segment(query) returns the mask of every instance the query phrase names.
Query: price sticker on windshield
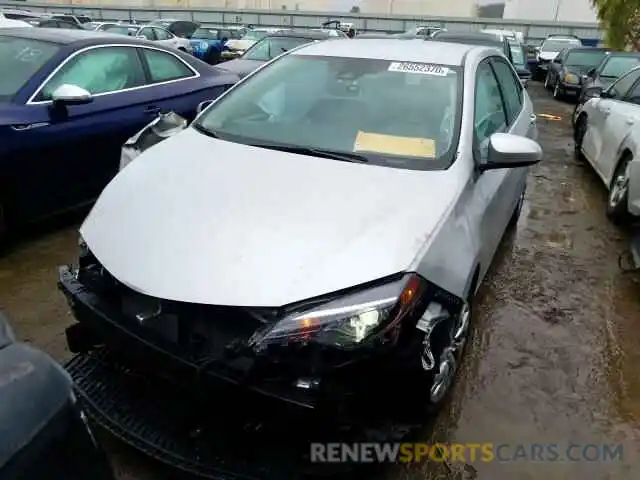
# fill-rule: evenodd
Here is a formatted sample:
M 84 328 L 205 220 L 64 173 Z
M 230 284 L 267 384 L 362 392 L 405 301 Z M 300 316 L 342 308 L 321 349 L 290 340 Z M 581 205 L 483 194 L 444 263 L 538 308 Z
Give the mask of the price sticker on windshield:
M 391 62 L 387 71 L 406 73 L 414 73 L 426 75 L 445 76 L 451 71 L 446 67 L 440 66 L 440 65 L 420 63 L 406 62 Z

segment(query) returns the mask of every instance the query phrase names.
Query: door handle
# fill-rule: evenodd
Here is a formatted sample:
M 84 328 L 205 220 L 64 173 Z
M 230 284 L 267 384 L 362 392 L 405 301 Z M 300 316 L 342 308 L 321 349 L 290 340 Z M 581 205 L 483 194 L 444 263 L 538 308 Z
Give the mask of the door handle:
M 12 124 L 11 129 L 15 131 L 25 131 L 46 126 L 48 126 L 50 122 L 38 122 L 40 123 L 35 123 L 23 125 L 13 125 Z
M 156 106 L 149 106 L 145 108 L 144 112 L 148 114 L 158 114 L 161 112 L 161 108 Z

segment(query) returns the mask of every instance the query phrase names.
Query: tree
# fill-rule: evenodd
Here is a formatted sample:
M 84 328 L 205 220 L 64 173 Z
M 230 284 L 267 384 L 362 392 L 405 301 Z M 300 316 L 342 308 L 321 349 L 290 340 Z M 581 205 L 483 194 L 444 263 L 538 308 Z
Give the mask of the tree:
M 605 38 L 607 46 L 612 48 L 624 50 L 630 47 L 634 50 L 640 50 L 640 0 L 591 0 L 592 4 L 596 9 L 602 27 L 605 31 Z
M 355 5 L 351 7 L 350 12 L 351 13 L 357 14 L 360 13 L 360 7 L 356 5 Z

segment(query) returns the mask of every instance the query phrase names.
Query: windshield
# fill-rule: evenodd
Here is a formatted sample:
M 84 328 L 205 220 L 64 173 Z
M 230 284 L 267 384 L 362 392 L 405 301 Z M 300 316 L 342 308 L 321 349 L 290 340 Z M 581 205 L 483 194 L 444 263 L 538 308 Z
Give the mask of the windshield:
M 0 77 L 0 102 L 10 101 L 35 73 L 39 70 L 59 51 L 59 47 L 55 44 L 28 39 L 0 36 L 0 69 L 3 73 Z
M 241 38 L 244 40 L 256 40 L 254 41 L 260 40 L 266 36 L 267 36 L 268 32 L 264 31 L 250 30 Z
M 408 169 L 446 169 L 454 157 L 458 136 L 457 132 L 461 107 L 461 75 L 459 67 L 396 62 L 385 60 L 320 56 L 288 55 L 252 76 L 211 106 L 193 125 L 198 131 L 227 140 L 258 146 L 285 149 L 312 149 L 332 152 L 346 156 L 359 155 L 370 163 Z
M 600 75 L 604 77 L 617 78 L 628 72 L 630 70 L 640 64 L 640 56 L 610 56 L 603 67 L 602 71 Z
M 593 67 L 598 65 L 607 54 L 607 51 L 592 49 L 594 50 L 587 50 L 573 51 L 569 52 L 565 63 L 567 66 L 586 67 Z
M 573 46 L 579 46 L 582 44 L 577 40 L 566 39 L 568 40 L 545 40 L 541 46 L 541 50 L 547 52 L 559 52 L 564 49 Z
M 104 31 L 107 32 L 116 34 L 129 35 L 133 35 L 136 33 L 137 29 L 136 27 L 131 27 L 114 25 L 112 26 L 108 26 L 104 28 Z
M 513 63 L 520 66 L 525 64 L 525 56 L 523 47 L 519 43 L 510 43 L 510 48 L 513 60 Z
M 255 44 L 252 48 L 248 50 L 242 58 L 247 60 L 268 61 L 285 52 L 300 45 L 311 42 L 311 40 L 293 37 L 266 37 Z
M 214 40 L 217 39 L 218 31 L 213 29 L 201 28 L 197 28 L 199 29 L 196 29 L 192 36 L 192 38 L 197 39 L 210 39 Z

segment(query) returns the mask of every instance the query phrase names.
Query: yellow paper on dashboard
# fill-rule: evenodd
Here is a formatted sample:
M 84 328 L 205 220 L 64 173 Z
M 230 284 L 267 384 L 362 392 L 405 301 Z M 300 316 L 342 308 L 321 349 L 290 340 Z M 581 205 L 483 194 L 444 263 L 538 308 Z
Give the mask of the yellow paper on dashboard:
M 370 133 L 359 131 L 356 137 L 353 149 L 354 152 L 365 152 L 424 158 L 436 158 L 436 148 L 435 141 L 429 138 L 409 137 L 382 134 Z

